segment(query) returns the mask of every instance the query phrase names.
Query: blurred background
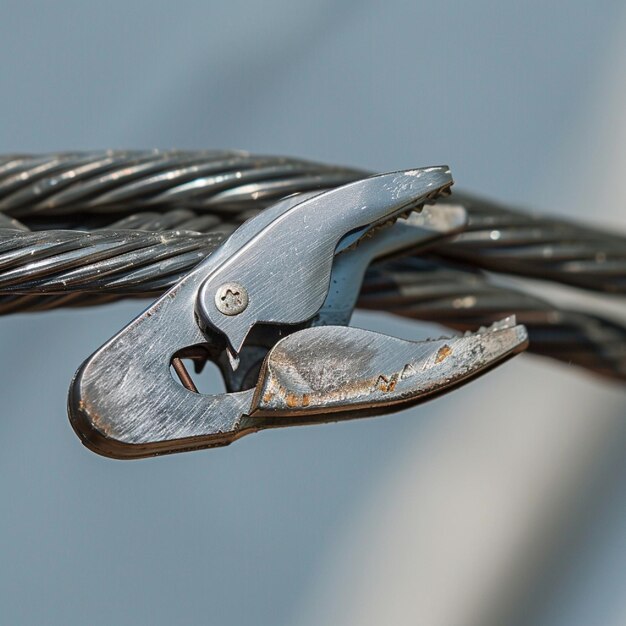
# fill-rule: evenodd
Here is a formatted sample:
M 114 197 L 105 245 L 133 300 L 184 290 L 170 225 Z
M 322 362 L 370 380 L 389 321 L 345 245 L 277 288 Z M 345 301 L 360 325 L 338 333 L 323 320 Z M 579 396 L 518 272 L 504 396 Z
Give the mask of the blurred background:
M 83 310 L 17 315 L 0 319 L 0 622 L 4 624 L 207 624 L 233 625 L 394 624 L 454 625 L 526 624 L 553 626 L 626 623 L 626 392 L 570 367 L 524 355 L 457 392 L 399 415 L 350 423 L 269 432 L 244 438 L 228 448 L 132 462 L 106 460 L 84 449 L 69 426 L 65 410 L 67 388 L 77 365 L 145 306 L 136 302 Z M 29 2 L 4 0 L 0 8 L 0 152 L 33 152 L 101 148 L 235 148 L 316 159 L 380 170 L 449 163 L 459 187 L 541 210 L 626 230 L 626 191 L 621 181 L 626 163 L 626 11 L 623 2 L 608 0 L 429 2 L 390 0 L 223 2 L 136 0 Z M 414 323 L 361 312 L 355 324 L 406 337 L 426 336 L 434 330 Z M 624 315 L 621 302 L 587 302 Z M 550 289 L 552 298 L 578 298 Z

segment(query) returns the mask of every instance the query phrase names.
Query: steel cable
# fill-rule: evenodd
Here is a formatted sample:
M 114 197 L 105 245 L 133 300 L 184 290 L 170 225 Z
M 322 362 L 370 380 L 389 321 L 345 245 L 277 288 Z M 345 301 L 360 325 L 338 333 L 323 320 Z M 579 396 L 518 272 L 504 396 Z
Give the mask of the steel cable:
M 156 295 L 172 285 L 220 244 L 237 225 L 271 202 L 290 193 L 333 187 L 369 175 L 364 171 L 280 157 L 256 156 L 241 152 L 109 151 L 102 152 L 7 156 L 0 159 L 0 313 L 47 310 L 61 306 L 87 306 L 129 297 Z M 382 265 L 368 274 L 360 305 L 439 323 L 464 331 L 514 312 L 529 328 L 532 350 L 615 378 L 626 379 L 626 329 L 616 322 L 582 313 L 562 310 L 528 294 L 491 284 L 484 275 L 465 271 L 468 267 L 546 279 L 591 290 L 626 294 L 626 238 L 558 219 L 530 215 L 463 193 L 455 193 L 452 201 L 465 205 L 469 216 L 468 228 L 460 235 L 436 245 L 432 262 L 414 259 Z M 463 264 L 462 268 L 446 265 L 446 258 Z
M 103 216 L 183 207 L 218 218 L 230 229 L 267 204 L 290 193 L 333 187 L 369 175 L 365 171 L 282 157 L 256 156 L 241 152 L 163 151 L 102 151 L 104 152 L 6 156 L 0 160 L 0 210 L 7 216 L 18 218 L 32 229 L 72 228 L 104 226 Z M 466 193 L 455 193 L 454 197 L 467 207 L 470 225 L 464 234 L 441 244 L 437 251 L 440 255 L 461 260 L 473 266 L 524 276 L 543 278 L 591 290 L 622 294 L 626 293 L 626 238 L 569 222 L 510 209 Z

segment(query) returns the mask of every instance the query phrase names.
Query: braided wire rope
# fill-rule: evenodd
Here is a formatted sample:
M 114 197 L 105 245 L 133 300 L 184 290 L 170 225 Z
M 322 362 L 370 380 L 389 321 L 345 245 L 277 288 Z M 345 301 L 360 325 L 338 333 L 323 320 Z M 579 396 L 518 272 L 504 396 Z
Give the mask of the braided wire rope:
M 87 306 L 129 297 L 156 295 L 172 285 L 210 253 L 243 221 L 274 201 L 291 193 L 330 188 L 364 177 L 369 172 L 296 159 L 226 151 L 110 151 L 40 155 L 11 155 L 0 157 L 0 313 L 47 310 L 62 306 Z M 381 265 L 368 274 L 359 305 L 441 323 L 464 331 L 514 312 L 529 329 L 532 351 L 575 364 L 611 378 L 626 379 L 626 328 L 602 317 L 558 309 L 545 301 L 518 291 L 491 284 L 484 274 L 466 269 L 481 269 L 549 280 L 585 289 L 618 295 L 626 294 L 626 237 L 566 221 L 530 214 L 496 204 L 468 194 L 455 192 L 452 199 L 467 209 L 470 223 L 465 231 L 436 245 L 431 261 L 411 259 Z

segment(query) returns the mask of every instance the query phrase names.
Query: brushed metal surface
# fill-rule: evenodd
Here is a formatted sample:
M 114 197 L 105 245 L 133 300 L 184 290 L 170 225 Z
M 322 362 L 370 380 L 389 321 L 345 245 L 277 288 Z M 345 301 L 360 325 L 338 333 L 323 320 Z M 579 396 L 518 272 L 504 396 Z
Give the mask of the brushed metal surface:
M 298 324 L 310 318 L 321 308 L 326 297 L 335 253 L 354 244 L 368 231 L 420 206 L 429 200 L 433 200 L 451 186 L 453 181 L 448 168 L 443 166 L 397 172 L 370 177 L 320 194 L 285 209 L 283 205 L 274 206 L 243 224 L 214 255 L 211 269 L 199 292 L 196 306 L 199 317 L 209 326 L 223 333 L 235 354 L 239 352 L 251 328 L 258 323 Z M 224 283 L 238 283 L 248 291 L 248 307 L 237 316 L 226 316 L 215 307 L 215 292 Z

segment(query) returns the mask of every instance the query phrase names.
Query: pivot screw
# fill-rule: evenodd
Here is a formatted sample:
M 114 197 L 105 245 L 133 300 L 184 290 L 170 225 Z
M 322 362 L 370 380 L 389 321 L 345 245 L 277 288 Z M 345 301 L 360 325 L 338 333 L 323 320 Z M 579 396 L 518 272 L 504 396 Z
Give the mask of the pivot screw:
M 233 282 L 222 284 L 217 290 L 215 296 L 215 303 L 216 307 L 222 314 L 230 316 L 238 315 L 246 309 L 248 305 L 248 294 L 245 288 L 240 284 Z

